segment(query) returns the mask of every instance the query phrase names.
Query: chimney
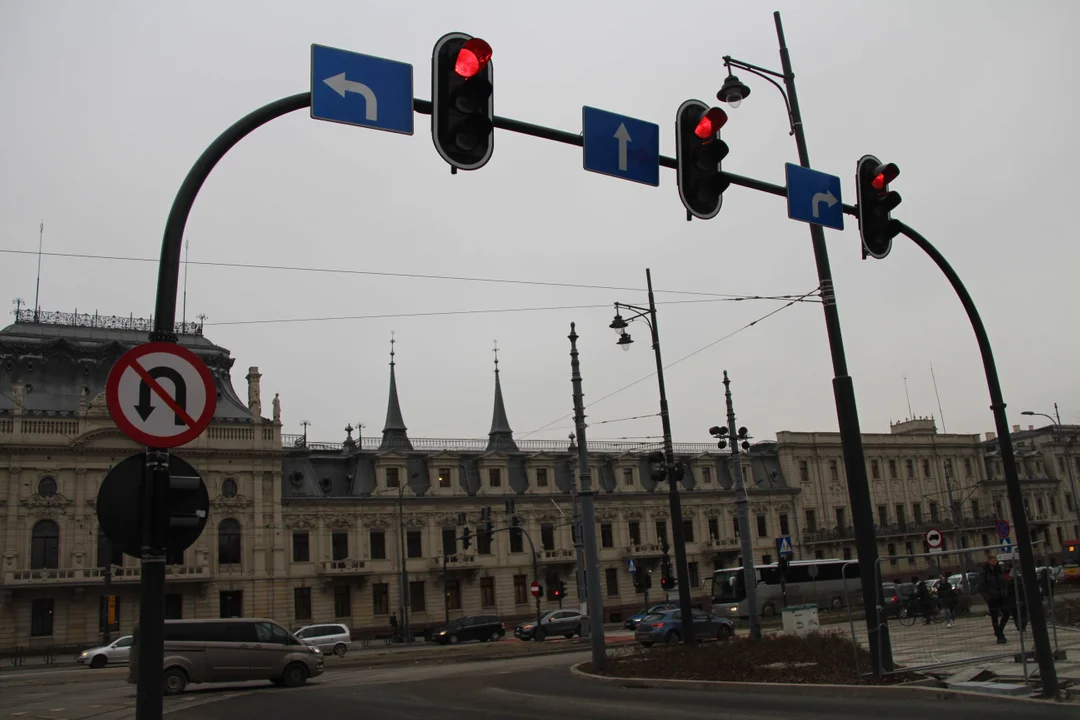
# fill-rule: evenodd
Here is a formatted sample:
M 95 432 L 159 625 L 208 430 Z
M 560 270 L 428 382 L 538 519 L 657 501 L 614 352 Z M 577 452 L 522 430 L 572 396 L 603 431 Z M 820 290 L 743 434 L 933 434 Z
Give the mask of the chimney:
M 997 439 L 997 437 L 996 432 L 986 432 L 985 434 L 985 438 L 987 442 L 993 441 Z
M 251 412 L 253 421 L 257 423 L 261 421 L 261 408 L 260 385 L 261 376 L 258 367 L 250 367 L 247 377 L 248 385 L 248 407 Z
M 1013 433 L 1017 433 L 1021 432 L 1021 426 L 1019 425 L 1013 425 L 1012 428 Z

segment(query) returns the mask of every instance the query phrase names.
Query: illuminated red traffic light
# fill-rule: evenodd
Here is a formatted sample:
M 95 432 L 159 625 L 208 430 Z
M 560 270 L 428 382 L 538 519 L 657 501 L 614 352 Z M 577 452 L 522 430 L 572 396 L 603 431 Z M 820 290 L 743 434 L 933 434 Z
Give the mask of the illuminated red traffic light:
M 720 108 L 712 107 L 700 119 L 694 131 L 699 138 L 705 139 L 715 135 L 721 129 L 728 119 L 727 114 Z
M 492 56 L 492 48 L 487 42 L 479 38 L 470 38 L 461 48 L 455 61 L 455 72 L 465 78 L 470 78 L 476 75 L 485 68 Z
M 873 179 L 871 183 L 872 187 L 876 190 L 882 190 L 898 176 L 899 172 L 898 166 L 892 163 L 880 166 L 878 174 Z

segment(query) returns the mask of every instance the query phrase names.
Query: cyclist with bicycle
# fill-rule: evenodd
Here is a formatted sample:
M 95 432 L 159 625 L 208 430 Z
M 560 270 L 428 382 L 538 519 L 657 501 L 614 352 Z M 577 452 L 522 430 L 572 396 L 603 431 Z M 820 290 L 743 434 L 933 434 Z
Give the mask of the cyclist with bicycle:
M 934 613 L 933 601 L 929 589 L 924 581 L 920 580 L 916 585 L 914 599 L 919 613 L 924 617 L 924 624 L 928 625 L 932 623 L 931 619 Z

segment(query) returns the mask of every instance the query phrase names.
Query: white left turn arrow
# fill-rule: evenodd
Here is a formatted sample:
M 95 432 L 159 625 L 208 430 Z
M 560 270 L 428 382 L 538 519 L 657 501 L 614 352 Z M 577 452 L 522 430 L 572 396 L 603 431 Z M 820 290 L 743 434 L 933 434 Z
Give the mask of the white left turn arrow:
M 369 121 L 377 121 L 377 99 L 375 93 L 366 85 L 359 82 L 347 80 L 344 72 L 324 80 L 326 84 L 344 98 L 348 91 L 362 95 L 365 100 L 365 118 Z
M 613 136 L 619 141 L 619 171 L 627 171 L 627 145 L 632 140 L 623 122 L 621 123 Z
M 819 207 L 820 203 L 825 202 L 830 208 L 838 202 L 836 197 L 829 190 L 825 193 L 817 193 L 812 198 L 812 215 L 815 219 L 819 217 Z

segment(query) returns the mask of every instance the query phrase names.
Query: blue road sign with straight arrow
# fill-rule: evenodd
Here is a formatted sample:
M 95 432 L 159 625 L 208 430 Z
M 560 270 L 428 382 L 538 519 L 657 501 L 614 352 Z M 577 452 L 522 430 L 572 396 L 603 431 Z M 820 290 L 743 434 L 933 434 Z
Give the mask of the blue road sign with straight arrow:
M 590 107 L 583 106 L 583 166 L 585 170 L 616 177 L 653 186 L 659 186 L 659 125 Z
M 411 135 L 414 131 L 413 96 L 413 68 L 410 64 L 313 44 L 311 50 L 311 118 Z
M 785 164 L 789 218 L 843 231 L 843 208 L 842 204 L 840 178 L 807 168 L 789 163 Z

